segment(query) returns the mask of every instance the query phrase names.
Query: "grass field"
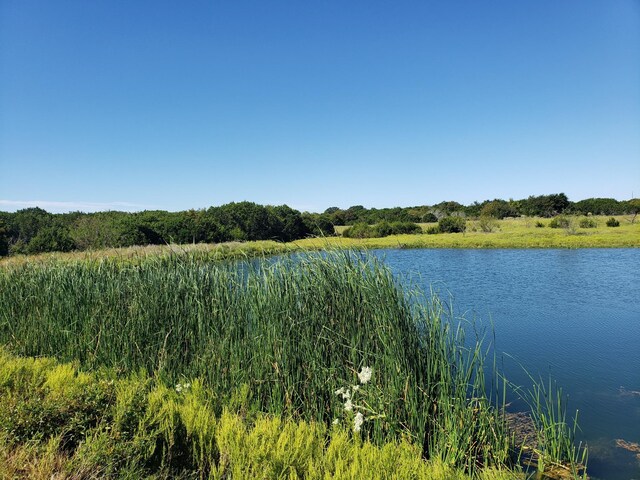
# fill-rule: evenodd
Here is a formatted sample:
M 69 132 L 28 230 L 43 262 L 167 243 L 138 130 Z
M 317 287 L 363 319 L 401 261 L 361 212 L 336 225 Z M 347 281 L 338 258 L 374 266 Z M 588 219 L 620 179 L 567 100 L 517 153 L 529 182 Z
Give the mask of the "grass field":
M 573 228 L 549 228 L 550 219 L 534 218 L 512 218 L 496 221 L 495 230 L 489 233 L 481 231 L 478 220 L 468 220 L 467 231 L 462 233 L 427 235 L 399 235 L 382 238 L 360 239 L 335 238 L 330 240 L 330 244 L 336 246 L 374 248 L 392 248 L 396 247 L 413 248 L 607 248 L 640 247 L 640 220 L 636 219 L 636 223 L 631 223 L 632 216 L 617 216 L 621 226 L 613 228 L 606 226 L 607 217 L 594 216 L 589 218 L 596 222 L 597 228 L 579 228 L 579 221 L 585 217 L 570 217 Z M 317 246 L 317 240 L 304 240 L 297 243 L 303 246 Z M 438 225 L 437 224 L 421 224 L 425 232 L 430 227 Z M 348 227 L 335 227 L 338 234 Z M 539 221 L 544 227 L 535 227 Z

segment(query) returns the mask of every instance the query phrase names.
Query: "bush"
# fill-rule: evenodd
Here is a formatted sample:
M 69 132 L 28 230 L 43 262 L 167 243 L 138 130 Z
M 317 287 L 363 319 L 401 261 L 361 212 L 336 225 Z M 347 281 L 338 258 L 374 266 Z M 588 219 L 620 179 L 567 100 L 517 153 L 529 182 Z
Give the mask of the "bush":
M 493 217 L 485 215 L 481 215 L 478 221 L 478 226 L 482 232 L 489 233 L 495 230 L 498 226 L 497 220 Z
M 618 227 L 620 226 L 620 222 L 616 219 L 613 217 L 612 217 L 607 220 L 606 225 L 609 227 Z
M 464 218 L 455 216 L 449 216 L 443 218 L 439 220 L 438 224 L 438 228 L 441 233 L 458 233 L 466 231 L 466 222 Z
M 544 228 L 545 226 L 545 224 L 541 221 L 537 221 L 535 225 L 536 228 Z
M 371 238 L 372 234 L 372 227 L 365 223 L 359 222 L 348 228 L 343 231 L 342 236 L 348 238 Z
M 422 222 L 425 223 L 434 223 L 438 221 L 438 219 L 435 214 L 434 214 L 431 212 L 427 213 L 422 217 Z
M 570 228 L 571 224 L 570 219 L 564 216 L 556 216 L 550 221 L 549 226 L 551 228 Z
M 597 223 L 594 219 L 590 218 L 584 218 L 580 220 L 579 224 L 580 228 L 597 228 Z
M 423 232 L 420 226 L 411 222 L 388 222 L 384 221 L 371 226 L 365 223 L 358 223 L 344 230 L 343 236 L 349 238 L 379 238 L 391 235 L 410 234 L 418 234 Z

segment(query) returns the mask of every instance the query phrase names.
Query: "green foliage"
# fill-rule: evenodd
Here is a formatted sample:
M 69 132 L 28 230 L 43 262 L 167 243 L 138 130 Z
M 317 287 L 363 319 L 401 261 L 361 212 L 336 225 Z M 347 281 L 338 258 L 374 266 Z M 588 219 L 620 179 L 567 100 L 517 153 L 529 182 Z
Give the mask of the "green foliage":
M 570 228 L 571 224 L 571 220 L 569 217 L 563 216 L 560 215 L 553 218 L 552 219 L 549 223 L 549 227 L 552 228 L 562 228 L 566 229 Z
M 38 253 L 58 251 L 63 252 L 71 251 L 75 248 L 75 244 L 71 237 L 70 237 L 68 229 L 60 225 L 54 225 L 42 228 L 38 232 L 30 241 L 26 248 L 26 253 Z
M 571 206 L 571 211 L 579 214 L 580 213 L 585 215 L 589 214 L 598 215 L 610 215 L 622 213 L 623 205 L 624 202 L 619 202 L 612 198 L 591 198 L 582 200 L 575 203 Z
M 436 215 L 431 212 L 427 212 L 422 216 L 421 221 L 424 223 L 434 223 L 438 221 L 438 219 Z
M 620 223 L 616 218 L 612 217 L 607 220 L 606 225 L 609 227 L 619 227 L 620 225 Z
M 39 208 L 20 210 L 14 214 L 3 213 L 0 220 L 7 224 L 0 233 L 0 255 L 5 249 L 11 254 L 48 252 L 52 251 L 89 250 L 140 245 L 180 243 L 222 242 L 236 240 L 273 240 L 287 242 L 304 238 L 313 231 L 299 212 L 286 206 L 263 206 L 248 202 L 239 202 L 197 211 L 193 210 L 182 212 L 148 211 L 134 213 L 118 212 L 103 212 L 88 214 L 77 212 L 60 215 L 52 215 Z M 319 228 L 328 230 L 326 218 Z
M 334 225 L 331 221 L 331 217 L 327 214 L 314 215 L 307 213 L 302 213 L 302 219 L 305 225 L 306 229 L 311 235 L 319 237 L 327 237 L 335 235 L 335 229 Z
M 502 219 L 506 217 L 514 217 L 519 215 L 511 203 L 503 200 L 495 199 L 495 200 L 486 202 L 482 207 L 480 211 L 480 217 L 491 217 L 499 219 Z
M 411 234 L 423 233 L 419 225 L 409 222 L 388 222 L 384 221 L 371 226 L 365 223 L 358 223 L 344 230 L 342 235 L 347 238 L 382 238 L 390 235 Z
M 498 228 L 498 223 L 494 217 L 488 216 L 481 216 L 478 221 L 478 225 L 482 232 L 489 233 L 493 231 Z
M 562 213 L 571 205 L 567 197 L 563 192 L 559 194 L 537 196 L 530 196 L 525 200 L 520 200 L 521 209 L 521 213 L 530 216 L 552 217 Z
M 544 222 L 540 221 L 536 221 L 535 226 L 537 228 L 544 228 L 545 226 Z
M 0 257 L 8 255 L 9 251 L 9 247 L 8 232 L 5 222 L 0 218 Z
M 587 217 L 580 219 L 579 224 L 580 228 L 597 228 L 597 223 L 595 219 Z
M 456 216 L 449 216 L 440 219 L 438 223 L 438 228 L 440 233 L 458 233 L 466 231 L 466 221 L 464 218 Z
M 295 421 L 278 415 L 253 414 L 249 416 L 219 405 L 212 392 L 196 379 L 179 392 L 157 378 L 135 375 L 123 377 L 109 370 L 83 374 L 75 365 L 59 364 L 48 359 L 29 359 L 10 356 L 0 350 L 0 376 L 6 383 L 0 391 L 0 478 L 26 478 L 40 480 L 55 478 L 247 478 L 278 479 L 283 478 L 336 479 L 371 478 L 457 479 L 470 478 L 465 472 L 449 467 L 437 458 L 427 462 L 422 458 L 420 445 L 407 437 L 377 446 L 339 426 L 330 428 L 318 422 Z M 10 428 L 26 416 L 26 405 L 34 405 L 32 395 L 58 413 L 55 426 L 50 418 L 41 418 L 44 429 L 16 438 Z M 488 468 L 476 474 L 478 478 L 497 479 L 514 478 L 509 471 Z M 105 400 L 99 402 L 85 401 L 82 390 L 95 391 L 95 396 Z M 68 443 L 69 426 L 80 433 L 75 442 Z M 89 410 L 92 414 L 77 417 L 79 409 Z M 123 412 L 127 419 L 123 425 Z

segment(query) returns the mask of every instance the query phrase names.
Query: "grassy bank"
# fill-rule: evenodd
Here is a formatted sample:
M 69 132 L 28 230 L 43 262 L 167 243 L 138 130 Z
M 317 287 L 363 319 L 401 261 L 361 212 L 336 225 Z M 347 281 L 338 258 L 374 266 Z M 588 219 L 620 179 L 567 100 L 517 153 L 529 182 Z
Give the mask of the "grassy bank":
M 404 291 L 388 270 L 371 257 L 349 252 L 311 254 L 296 258 L 234 262 L 212 262 L 210 251 L 195 251 L 171 254 L 92 259 L 17 263 L 0 271 L 0 341 L 14 354 L 25 356 L 49 355 L 93 369 L 107 368 L 121 376 L 142 372 L 166 385 L 202 385 L 207 391 L 207 402 L 217 405 L 216 419 L 227 406 L 238 404 L 239 393 L 246 410 L 306 424 L 329 425 L 337 422 L 383 450 L 385 446 L 406 440 L 434 464 L 477 476 L 487 469 L 513 466 L 515 451 L 505 425 L 498 391 L 488 396 L 485 374 L 483 349 L 479 339 L 465 339 L 465 331 L 438 299 Z M 568 435 L 564 425 L 556 424 L 558 435 L 540 435 L 538 465 L 541 471 L 556 463 L 575 462 L 575 451 L 570 447 L 558 453 L 555 438 Z M 372 368 L 370 383 L 365 385 L 360 374 L 366 366 Z M 52 432 L 35 430 L 37 438 L 51 438 Z M 540 428 L 550 419 L 543 416 Z

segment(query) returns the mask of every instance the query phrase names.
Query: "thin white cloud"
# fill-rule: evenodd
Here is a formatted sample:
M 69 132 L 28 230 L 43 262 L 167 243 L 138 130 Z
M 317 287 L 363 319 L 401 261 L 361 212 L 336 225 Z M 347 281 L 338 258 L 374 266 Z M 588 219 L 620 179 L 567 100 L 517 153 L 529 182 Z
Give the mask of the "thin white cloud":
M 127 211 L 139 211 L 149 209 L 155 209 L 156 207 L 125 202 L 109 202 L 105 203 L 91 202 L 70 202 L 58 201 L 36 200 L 0 200 L 0 210 L 5 210 L 13 211 L 25 208 L 29 208 L 38 207 L 52 213 L 62 213 L 74 211 L 91 212 L 112 210 Z

